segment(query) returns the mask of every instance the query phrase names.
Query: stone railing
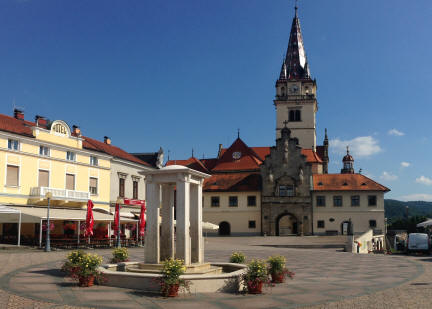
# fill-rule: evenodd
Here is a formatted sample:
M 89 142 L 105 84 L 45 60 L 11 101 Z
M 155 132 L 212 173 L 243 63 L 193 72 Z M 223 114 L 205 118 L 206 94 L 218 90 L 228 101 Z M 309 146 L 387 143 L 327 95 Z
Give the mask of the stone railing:
M 88 200 L 90 197 L 90 192 L 72 190 L 43 187 L 33 187 L 32 189 L 31 187 L 30 195 L 34 197 L 40 197 L 44 198 L 49 191 L 52 195 L 53 200 L 54 199 L 75 200 Z

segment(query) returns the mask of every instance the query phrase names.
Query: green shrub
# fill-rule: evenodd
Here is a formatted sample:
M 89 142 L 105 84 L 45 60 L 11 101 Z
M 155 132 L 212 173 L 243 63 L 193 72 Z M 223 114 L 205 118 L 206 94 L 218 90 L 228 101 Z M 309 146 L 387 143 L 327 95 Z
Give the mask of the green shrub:
M 230 263 L 233 263 L 244 264 L 246 260 L 246 256 L 241 252 L 233 252 L 230 258 Z

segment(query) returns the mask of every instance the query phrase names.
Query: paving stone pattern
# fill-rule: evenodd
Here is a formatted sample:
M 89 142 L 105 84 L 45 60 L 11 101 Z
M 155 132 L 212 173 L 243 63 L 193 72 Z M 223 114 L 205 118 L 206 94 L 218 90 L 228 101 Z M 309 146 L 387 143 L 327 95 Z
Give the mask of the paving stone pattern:
M 430 266 L 432 259 L 428 257 L 416 257 L 373 255 L 355 255 L 331 249 L 293 249 L 292 246 L 336 242 L 337 238 L 282 237 L 220 238 L 206 238 L 206 261 L 226 262 L 233 251 L 243 251 L 249 259 L 254 258 L 266 259 L 270 255 L 281 254 L 287 257 L 288 267 L 296 273 L 295 279 L 273 287 L 265 288 L 265 295 L 227 294 L 223 293 L 199 294 L 191 286 L 191 294 L 184 294 L 174 299 L 163 298 L 158 295 L 131 290 L 100 286 L 88 288 L 78 288 L 76 283 L 64 277 L 59 268 L 68 252 L 60 251 L 47 253 L 36 250 L 13 251 L 8 249 L 0 253 L 0 308 L 77 308 L 82 307 L 105 308 L 207 308 L 292 308 L 297 307 L 320 308 L 430 308 L 432 281 Z M 130 250 L 132 260 L 143 260 L 143 248 L 134 248 Z M 91 250 L 103 256 L 107 262 L 111 254 L 111 250 Z

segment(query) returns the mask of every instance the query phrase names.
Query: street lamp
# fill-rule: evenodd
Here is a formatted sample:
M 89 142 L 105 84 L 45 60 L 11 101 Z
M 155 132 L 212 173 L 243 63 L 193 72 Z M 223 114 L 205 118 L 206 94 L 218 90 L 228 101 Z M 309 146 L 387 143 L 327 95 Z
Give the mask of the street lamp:
M 116 247 L 119 248 L 121 247 L 120 232 L 121 228 L 120 219 L 120 210 L 121 206 L 123 203 L 124 202 L 122 198 L 119 197 L 116 202 L 117 205 L 118 203 L 118 223 L 117 236 Z
M 47 192 L 45 196 L 47 199 L 47 224 L 46 241 L 45 252 L 49 252 L 51 251 L 50 244 L 50 216 L 49 218 L 50 212 L 50 199 L 52 198 L 52 194 L 51 192 Z

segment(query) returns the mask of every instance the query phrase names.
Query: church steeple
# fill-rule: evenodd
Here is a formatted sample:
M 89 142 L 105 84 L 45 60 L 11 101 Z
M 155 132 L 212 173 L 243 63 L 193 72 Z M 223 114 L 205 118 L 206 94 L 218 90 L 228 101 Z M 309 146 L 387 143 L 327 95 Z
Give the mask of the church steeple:
M 284 121 L 288 121 L 287 127 L 291 130 L 292 137 L 298 139 L 300 147 L 310 149 L 316 149 L 316 114 L 318 107 L 316 97 L 316 81 L 311 78 L 309 70 L 309 66 L 304 46 L 298 13 L 298 9 L 296 5 L 289 38 L 288 47 L 284 56 L 281 69 L 278 80 L 276 82 L 276 96 L 274 102 L 276 109 L 276 139 L 280 137 Z
M 300 23 L 298 16 L 298 8 L 296 5 L 295 10 L 295 15 L 293 19 L 291 29 L 288 46 L 285 58 L 283 64 L 280 76 L 280 80 L 294 80 L 311 79 L 310 76 L 309 67 L 304 46 L 301 30 Z

